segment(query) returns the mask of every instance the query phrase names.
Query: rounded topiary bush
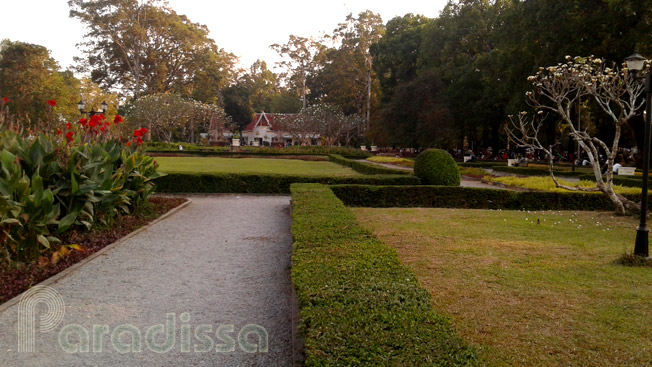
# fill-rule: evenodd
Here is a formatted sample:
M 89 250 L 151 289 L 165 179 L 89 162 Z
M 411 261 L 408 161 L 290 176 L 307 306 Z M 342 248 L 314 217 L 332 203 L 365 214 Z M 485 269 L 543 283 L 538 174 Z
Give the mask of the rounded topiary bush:
M 446 151 L 439 149 L 430 149 L 421 153 L 415 160 L 414 171 L 415 175 L 420 178 L 423 184 L 432 185 L 455 186 L 459 186 L 461 178 L 459 168 L 451 155 Z

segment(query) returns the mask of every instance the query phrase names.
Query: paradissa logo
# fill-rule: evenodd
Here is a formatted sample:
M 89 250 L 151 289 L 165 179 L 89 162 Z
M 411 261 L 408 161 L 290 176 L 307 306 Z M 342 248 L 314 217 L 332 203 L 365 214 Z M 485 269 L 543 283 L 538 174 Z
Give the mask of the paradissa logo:
M 92 349 L 93 354 L 102 352 L 104 343 L 108 340 L 114 349 L 120 353 L 137 353 L 143 351 L 143 340 L 148 349 L 157 353 L 166 353 L 174 349 L 177 342 L 177 319 L 175 313 L 167 313 L 165 325 L 159 324 L 148 327 L 143 333 L 140 329 L 133 325 L 127 324 L 120 325 L 112 329 L 107 325 L 93 325 L 91 330 L 77 324 L 69 324 L 61 329 L 58 340 L 61 347 L 66 353 L 87 353 Z M 268 352 L 268 333 L 262 326 L 251 324 L 246 325 L 236 333 L 235 326 L 222 324 L 213 329 L 213 325 L 205 324 L 196 326 L 191 334 L 191 325 L 182 323 L 179 327 L 180 351 L 200 353 L 216 352 L 220 353 L 235 352 L 237 345 L 243 351 L 249 353 L 263 353 Z M 191 318 L 189 313 L 182 313 L 178 319 L 183 323 L 189 323 Z
M 109 325 L 93 325 L 90 329 L 78 324 L 70 324 L 63 326 L 59 332 L 58 341 L 62 349 L 68 353 L 99 353 L 103 351 L 105 343 L 109 342 L 114 349 L 121 353 L 137 353 L 143 351 L 143 342 L 150 351 L 158 353 L 166 353 L 174 349 L 177 343 L 177 334 L 179 334 L 179 347 L 181 352 L 190 352 L 201 353 L 216 352 L 220 353 L 235 352 L 237 348 L 247 353 L 267 353 L 269 344 L 268 333 L 264 327 L 253 324 L 244 325 L 237 333 L 234 324 L 221 324 L 214 328 L 211 324 L 198 325 L 191 331 L 190 314 L 184 312 L 178 317 L 181 324 L 177 325 L 176 313 L 166 313 L 165 324 L 157 324 L 142 330 L 132 324 L 122 324 L 111 329 Z M 18 306 L 18 352 L 34 352 L 36 332 L 36 307 L 40 304 L 47 305 L 47 312 L 40 317 L 39 329 L 41 333 L 54 331 L 64 318 L 65 306 L 62 297 L 51 287 L 35 286 L 24 294 Z

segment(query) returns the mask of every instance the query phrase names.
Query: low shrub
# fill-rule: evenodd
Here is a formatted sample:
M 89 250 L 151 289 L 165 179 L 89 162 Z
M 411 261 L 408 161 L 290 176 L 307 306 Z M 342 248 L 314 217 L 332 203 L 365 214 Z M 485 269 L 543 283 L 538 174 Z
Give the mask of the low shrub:
M 431 185 L 459 186 L 461 179 L 459 168 L 452 157 L 447 151 L 439 149 L 429 149 L 419 154 L 415 161 L 414 170 L 414 174 L 421 179 L 424 184 Z
M 412 175 L 380 175 L 337 177 L 273 175 L 213 173 L 204 174 L 198 173 L 170 173 L 165 176 L 155 180 L 157 192 L 172 193 L 255 193 L 286 194 L 290 192 L 290 185 L 294 183 L 350 184 L 379 185 L 418 185 L 420 182 L 418 178 Z
M 475 167 L 488 168 L 492 168 L 495 166 L 499 166 L 502 164 L 503 166 L 507 166 L 507 162 L 503 161 L 476 161 L 472 162 L 458 162 L 458 165 L 462 167 Z
M 593 193 L 586 193 L 520 192 L 492 189 L 457 187 L 433 186 L 380 186 L 358 185 L 334 185 L 330 187 L 335 195 L 348 206 L 367 207 L 432 207 L 478 209 L 535 210 L 614 210 L 613 204 L 605 195 Z M 639 201 L 641 196 L 627 195 L 630 200 Z
M 613 184 L 618 185 L 629 187 L 633 187 L 642 188 L 643 181 L 641 176 L 622 176 L 614 175 L 612 180 Z M 596 180 L 595 175 L 590 175 L 586 174 L 578 177 L 582 180 L 591 181 L 595 182 Z M 649 182 L 647 187 L 652 187 Z
M 551 174 L 547 168 L 531 167 L 519 167 L 497 166 L 490 167 L 495 171 L 502 172 L 520 175 L 537 176 L 548 176 Z M 587 175 L 585 171 L 581 171 L 559 170 L 554 170 L 555 176 L 575 177 L 579 177 L 583 175 Z
M 626 266 L 635 267 L 652 267 L 652 258 L 648 257 L 637 256 L 632 253 L 623 253 L 619 258 L 615 260 L 615 264 Z
M 552 192 L 569 192 L 569 190 L 557 187 L 553 179 L 549 176 L 529 176 L 525 177 L 519 176 L 502 176 L 498 177 L 485 177 L 485 181 L 493 182 L 515 187 L 520 187 L 532 190 Z M 561 178 L 557 178 L 557 181 L 562 185 L 573 187 L 577 186 L 585 188 L 595 188 L 596 186 L 595 181 L 587 181 L 583 180 L 578 182 L 572 182 Z M 641 191 L 639 188 L 625 187 L 618 185 L 613 185 L 614 193 L 621 194 L 638 195 Z
M 392 164 L 401 166 L 406 167 L 414 167 L 414 163 L 415 163 L 413 159 L 401 158 L 392 157 L 386 156 L 374 156 L 366 159 L 367 161 L 374 162 Z
M 329 161 L 342 165 L 349 167 L 360 173 L 367 175 L 374 175 L 383 174 L 398 175 L 396 174 L 405 175 L 412 175 L 412 172 L 405 170 L 389 168 L 376 165 L 370 163 L 362 162 L 346 158 L 340 155 L 334 154 L 329 154 Z
M 12 265 L 19 265 L 55 251 L 60 247 L 58 235 L 77 225 L 89 229 L 97 223 L 108 223 L 119 213 L 128 214 L 152 194 L 154 186 L 151 180 L 159 176 L 152 158 L 145 156 L 136 144 L 122 143 L 83 127 L 78 128 L 68 124 L 68 133 L 52 135 L 24 136 L 12 130 L 0 130 L 0 261 Z
M 295 239 L 292 271 L 292 277 L 298 296 L 300 312 L 300 331 L 305 337 L 305 366 L 474 366 L 479 364 L 474 351 L 454 331 L 449 320 L 433 311 L 429 294 L 421 288 L 411 270 L 400 263 L 395 250 L 385 245 L 357 224 L 355 216 L 326 186 L 314 184 L 294 184 L 292 188 L 292 233 Z
M 264 155 L 268 156 L 273 155 L 321 155 L 338 154 L 349 158 L 360 159 L 364 159 L 371 156 L 371 154 L 356 148 L 342 147 L 312 146 L 293 146 L 280 148 L 268 147 L 255 147 L 243 146 L 238 153 L 239 155 L 250 156 Z M 147 152 L 182 152 L 185 154 L 192 154 L 208 156 L 213 155 L 231 155 L 230 147 L 221 147 L 203 146 L 194 144 L 182 143 L 150 142 L 152 143 L 146 143 L 145 147 Z M 179 146 L 183 146 L 183 151 L 179 151 Z

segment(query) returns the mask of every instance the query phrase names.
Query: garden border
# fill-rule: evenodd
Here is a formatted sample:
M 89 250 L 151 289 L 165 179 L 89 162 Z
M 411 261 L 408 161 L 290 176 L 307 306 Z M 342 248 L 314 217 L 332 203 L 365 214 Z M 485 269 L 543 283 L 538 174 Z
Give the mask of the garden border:
M 333 193 L 328 186 L 317 184 L 293 184 L 292 189 L 292 233 L 294 238 L 292 268 L 292 280 L 297 292 L 300 310 L 300 331 L 305 340 L 306 365 L 323 365 L 426 366 L 437 365 L 474 366 L 478 364 L 476 350 L 456 333 L 450 319 L 437 313 L 431 302 L 430 294 L 420 286 L 413 272 L 399 260 L 396 250 L 385 244 L 358 224 L 354 214 Z
M 66 277 L 97 257 L 105 254 L 141 232 L 146 230 L 155 224 L 175 214 L 179 211 L 192 203 L 191 198 L 186 198 L 187 201 L 171 209 L 146 225 L 135 230 L 122 237 L 116 241 L 104 247 L 98 251 L 85 258 L 54 275 L 36 284 L 32 285 L 32 287 L 37 285 L 48 286 L 56 283 L 60 280 Z M 0 305 L 0 313 L 4 311 L 19 302 L 21 298 L 28 289 L 26 291 L 21 293 L 1 304 Z

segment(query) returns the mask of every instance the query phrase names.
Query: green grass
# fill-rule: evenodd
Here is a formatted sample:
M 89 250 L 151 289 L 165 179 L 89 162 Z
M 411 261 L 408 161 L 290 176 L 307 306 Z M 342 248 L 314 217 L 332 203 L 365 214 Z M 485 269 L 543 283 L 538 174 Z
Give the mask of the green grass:
M 305 339 L 306 366 L 477 366 L 475 353 L 454 331 L 448 319 L 431 310 L 430 298 L 425 290 L 419 286 L 412 271 L 400 263 L 395 250 L 383 244 L 358 225 L 352 212 L 342 204 L 326 186 L 315 184 L 293 184 L 292 189 L 292 233 L 295 240 L 293 257 L 292 278 L 297 291 L 300 311 L 300 329 Z
M 483 179 L 490 181 L 502 183 L 506 185 L 526 188 L 543 191 L 556 192 L 568 192 L 568 190 L 556 187 L 554 182 L 551 177 L 538 176 L 524 177 L 509 176 L 495 177 L 487 176 Z M 638 188 L 630 187 L 626 187 L 618 185 L 614 185 L 614 192 L 621 194 L 641 195 L 641 190 Z M 596 186 L 595 182 L 587 181 L 572 182 L 557 178 L 561 184 L 569 186 L 594 187 Z
M 414 167 L 414 159 L 400 158 L 381 156 L 374 156 L 366 159 L 367 160 L 373 162 L 392 164 L 407 167 Z
M 353 210 L 361 223 L 385 243 L 397 249 L 400 259 L 415 272 L 420 284 L 430 291 L 435 309 L 445 311 L 453 318 L 456 328 L 464 338 L 478 346 L 483 366 L 649 366 L 652 359 L 652 290 L 652 269 L 643 267 L 628 267 L 614 264 L 622 254 L 633 251 L 636 221 L 628 217 L 617 217 L 605 212 L 542 212 L 441 209 L 381 209 L 359 208 Z
M 159 171 L 167 173 L 224 173 L 247 174 L 268 174 L 302 176 L 346 177 L 360 175 L 352 169 L 329 162 L 286 159 L 244 158 L 186 157 L 157 157 L 156 160 L 160 166 Z

